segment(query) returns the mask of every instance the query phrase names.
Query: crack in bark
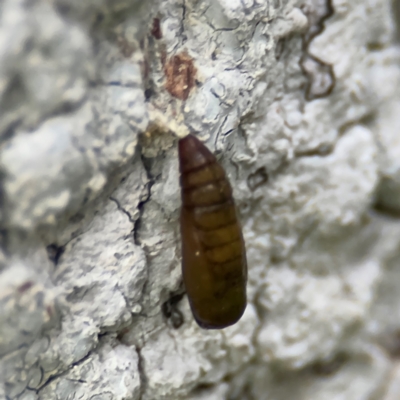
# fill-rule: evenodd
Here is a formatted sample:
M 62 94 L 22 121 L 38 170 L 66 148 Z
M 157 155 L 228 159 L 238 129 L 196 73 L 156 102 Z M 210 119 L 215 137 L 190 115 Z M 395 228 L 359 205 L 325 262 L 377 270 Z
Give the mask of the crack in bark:
M 374 211 L 384 216 L 392 218 L 398 220 L 400 220 L 400 210 L 382 203 L 383 202 L 378 201 L 372 206 Z
M 309 50 L 312 40 L 324 31 L 325 27 L 324 22 L 334 14 L 334 10 L 332 0 L 325 0 L 325 4 L 317 4 L 316 0 L 311 0 L 311 8 L 307 9 L 307 5 L 304 5 L 303 10 L 310 23 L 310 27 L 303 38 L 303 50 L 304 54 L 300 61 L 300 66 L 304 74 L 308 77 L 308 81 L 305 93 L 306 100 L 311 101 L 315 99 L 328 96 L 332 91 L 336 82 L 335 76 L 332 65 L 326 63 L 316 56 L 311 54 Z M 325 10 L 321 12 L 321 7 L 325 7 Z
M 119 210 L 127 216 L 129 220 L 133 225 L 133 226 L 135 225 L 135 221 L 127 210 L 125 210 L 118 200 L 115 197 L 111 196 L 110 195 L 109 199 L 114 202 L 117 206 L 118 210 Z
M 128 218 L 132 225 L 132 233 L 135 245 L 142 248 L 140 241 L 138 238 L 138 232 L 140 228 L 140 224 L 144 211 L 144 206 L 150 199 L 151 188 L 153 180 L 152 180 L 150 172 L 143 159 L 143 156 L 141 156 L 142 160 L 142 164 L 146 173 L 147 177 L 147 181 L 145 185 L 147 192 L 142 198 L 144 200 L 139 201 L 137 207 L 136 207 L 139 212 L 138 218 L 133 218 L 131 214 L 123 207 L 117 198 L 110 196 L 109 199 L 114 202 L 117 206 L 118 210 L 125 214 Z M 146 270 L 146 276 L 145 281 L 142 287 L 140 299 L 136 302 L 138 303 L 142 309 L 147 286 L 149 281 L 149 272 L 147 267 Z M 121 289 L 120 292 L 125 300 L 126 306 L 128 310 L 130 309 L 128 300 Z M 147 255 L 144 249 L 143 250 L 145 254 L 146 262 L 146 268 L 148 264 Z M 133 315 L 142 315 L 142 311 L 138 314 Z
M 373 122 L 375 117 L 373 113 L 369 113 L 358 118 L 347 122 L 338 127 L 338 135 L 334 143 L 326 144 L 322 144 L 315 148 L 304 150 L 299 150 L 295 151 L 295 155 L 296 159 L 298 158 L 319 156 L 317 157 L 326 157 L 333 154 L 335 152 L 336 146 L 339 140 L 345 135 L 347 131 L 354 127 L 361 125 L 368 126 Z
M 46 387 L 52 382 L 60 377 L 61 377 L 71 371 L 75 367 L 80 365 L 89 359 L 93 352 L 98 346 L 96 346 L 96 347 L 88 352 L 84 357 L 77 361 L 71 364 L 67 369 L 52 376 L 47 379 L 39 388 L 34 390 L 38 395 L 40 391 Z
M 144 361 L 141 352 L 142 348 L 138 346 L 135 346 L 135 349 L 138 356 L 138 367 L 140 383 L 140 387 L 139 400 L 142 400 L 145 392 L 147 388 L 148 382 L 147 375 L 146 377 L 144 366 Z
M 136 207 L 139 212 L 138 218 L 133 218 L 129 212 L 120 204 L 119 200 L 112 196 L 108 198 L 116 204 L 118 209 L 126 215 L 133 226 L 131 231 L 134 240 L 134 244 L 138 247 L 143 249 L 146 261 L 146 269 L 145 267 L 146 275 L 145 280 L 141 290 L 141 295 L 137 302 L 143 310 L 143 302 L 145 297 L 146 289 L 148 285 L 149 281 L 149 276 L 148 259 L 146 251 L 142 246 L 140 241 L 138 237 L 138 233 L 140 229 L 140 225 L 141 221 L 144 211 L 144 206 L 150 199 L 151 187 L 154 182 L 154 180 L 150 173 L 149 168 L 144 161 L 143 155 L 141 155 L 142 163 L 147 176 L 147 181 L 145 186 L 148 192 L 144 195 L 140 197 L 144 200 L 139 201 L 137 207 Z M 135 316 L 142 316 L 147 317 L 147 314 L 142 312 L 131 314 Z M 129 310 L 129 304 L 128 300 L 121 291 L 123 297 Z

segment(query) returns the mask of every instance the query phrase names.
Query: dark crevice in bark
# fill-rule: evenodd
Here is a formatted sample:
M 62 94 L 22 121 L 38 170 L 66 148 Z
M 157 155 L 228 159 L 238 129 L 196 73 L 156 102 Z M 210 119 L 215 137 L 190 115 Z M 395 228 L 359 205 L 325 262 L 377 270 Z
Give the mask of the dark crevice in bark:
M 140 229 L 141 224 L 141 220 L 144 213 L 144 207 L 146 203 L 150 201 L 151 197 L 151 186 L 155 183 L 155 179 L 151 173 L 151 168 L 142 153 L 141 157 L 142 163 L 147 175 L 147 183 L 146 185 L 147 193 L 144 200 L 140 201 L 137 207 L 139 212 L 139 216 L 134 223 L 134 228 L 133 232 L 135 244 L 141 246 L 140 240 L 138 236 L 138 233 Z M 141 153 L 141 148 L 140 151 Z
M 130 222 L 134 225 L 135 224 L 135 220 L 132 217 L 128 211 L 123 208 L 117 199 L 112 196 L 110 196 L 110 200 L 116 203 L 118 210 L 119 210 L 125 214 L 128 218 Z
M 144 362 L 143 358 L 141 354 L 141 347 L 135 345 L 135 349 L 137 353 L 138 357 L 138 368 L 140 380 L 140 389 L 139 400 L 142 400 L 144 394 L 147 388 L 148 382 L 147 375 L 146 377 L 144 366 Z
M 47 381 L 42 384 L 39 388 L 35 390 L 37 394 L 43 389 L 55 380 L 65 375 L 70 371 L 77 366 L 78 366 L 87 361 L 92 354 L 92 353 L 94 349 L 90 351 L 89 350 L 88 354 L 81 359 L 73 363 L 65 370 L 61 372 L 51 376 L 51 377 L 47 379 Z
M 331 93 L 335 85 L 335 77 L 333 67 L 309 52 L 309 48 L 312 41 L 316 36 L 322 33 L 325 28 L 325 21 L 334 14 L 334 9 L 331 0 L 320 1 L 316 0 L 312 0 L 302 6 L 302 10 L 309 20 L 309 28 L 303 39 L 303 55 L 300 62 L 300 65 L 304 73 L 308 78 L 308 82 L 306 86 L 305 95 L 306 100 L 310 101 L 327 96 Z

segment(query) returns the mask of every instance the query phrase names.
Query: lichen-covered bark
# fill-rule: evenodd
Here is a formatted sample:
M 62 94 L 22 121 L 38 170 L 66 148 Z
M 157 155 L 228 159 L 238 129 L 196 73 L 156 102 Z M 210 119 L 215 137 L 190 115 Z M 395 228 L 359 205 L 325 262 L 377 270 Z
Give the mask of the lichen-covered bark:
M 394 0 L 95 0 L 4 0 L 0 6 L 0 398 L 29 400 L 50 399 L 244 400 L 397 399 L 399 395 L 400 261 L 400 91 L 399 6 Z M 242 319 L 234 326 L 220 331 L 201 330 L 193 320 L 182 283 L 178 221 L 180 201 L 176 139 L 191 131 L 203 138 L 227 171 L 241 215 L 249 265 L 248 306 Z

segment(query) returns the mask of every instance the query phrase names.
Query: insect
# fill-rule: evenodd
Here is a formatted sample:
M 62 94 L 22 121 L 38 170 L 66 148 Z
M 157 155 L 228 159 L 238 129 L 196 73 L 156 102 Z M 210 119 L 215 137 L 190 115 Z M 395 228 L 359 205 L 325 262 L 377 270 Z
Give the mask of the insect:
M 180 220 L 182 243 L 182 264 L 183 278 L 193 315 L 200 327 L 207 329 L 221 329 L 236 323 L 241 317 L 246 307 L 246 296 L 247 266 L 244 242 L 241 229 L 232 195 L 232 189 L 223 169 L 209 149 L 193 135 L 189 135 L 179 141 L 179 151 L 180 176 L 182 204 Z

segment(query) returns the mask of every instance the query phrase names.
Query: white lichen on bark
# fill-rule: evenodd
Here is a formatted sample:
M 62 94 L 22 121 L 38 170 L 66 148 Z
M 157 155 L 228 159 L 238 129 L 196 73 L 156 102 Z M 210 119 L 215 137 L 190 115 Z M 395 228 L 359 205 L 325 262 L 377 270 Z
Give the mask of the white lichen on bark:
M 50 399 L 212 399 L 249 400 L 399 398 L 400 275 L 400 139 L 400 8 L 395 0 L 91 0 L 4 0 L 0 6 L 0 181 L 1 185 L 0 268 L 0 398 L 29 400 Z M 182 286 L 178 221 L 180 205 L 177 138 L 191 131 L 202 137 L 227 170 L 242 219 L 249 267 L 248 308 L 239 323 L 222 331 L 202 331 L 193 320 Z

